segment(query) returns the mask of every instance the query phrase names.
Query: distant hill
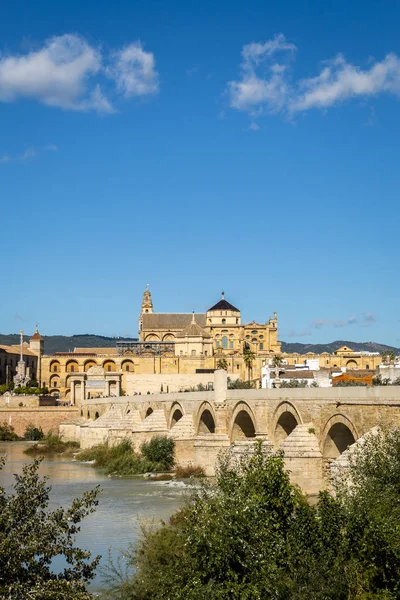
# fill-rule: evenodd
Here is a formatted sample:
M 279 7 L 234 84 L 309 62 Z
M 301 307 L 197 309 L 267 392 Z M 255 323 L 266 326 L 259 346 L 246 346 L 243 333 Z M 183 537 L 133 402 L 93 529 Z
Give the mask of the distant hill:
M 127 338 L 109 337 L 92 334 L 77 334 L 79 335 L 67 336 L 58 335 L 52 336 L 43 336 L 45 350 L 45 354 L 53 354 L 56 352 L 64 352 L 73 351 L 75 347 L 92 348 L 97 347 L 110 348 L 115 347 L 117 341 L 134 341 L 138 338 Z M 8 345 L 19 344 L 20 340 L 20 336 L 17 334 L 0 334 L 0 345 Z M 29 342 L 29 336 L 24 336 L 24 341 Z
M 332 353 L 339 348 L 343 346 L 347 346 L 356 351 L 381 352 L 385 351 L 388 352 L 392 350 L 398 353 L 399 349 L 395 347 L 375 342 L 358 342 L 339 340 L 326 344 L 307 344 L 282 342 L 282 352 L 286 352 L 290 353 L 297 352 L 301 354 L 304 354 L 308 352 L 312 352 L 318 354 L 325 352 Z
M 117 341 L 134 341 L 138 338 L 127 338 L 109 337 L 92 334 L 77 334 L 79 335 L 67 336 L 58 335 L 52 336 L 43 336 L 44 340 L 46 354 L 52 354 L 56 352 L 64 352 L 73 351 L 75 347 L 89 347 L 93 348 L 100 347 L 115 347 Z M 345 345 L 356 351 L 361 351 L 380 352 L 393 350 L 398 353 L 399 349 L 391 346 L 374 342 L 356 342 L 340 340 L 325 344 L 307 344 L 282 342 L 282 352 L 297 352 L 301 354 L 312 352 L 319 354 L 323 352 L 327 352 L 332 353 L 340 347 Z M 19 344 L 19 334 L 0 334 L 0 345 L 8 345 Z M 29 342 L 29 336 L 25 336 L 24 340 Z

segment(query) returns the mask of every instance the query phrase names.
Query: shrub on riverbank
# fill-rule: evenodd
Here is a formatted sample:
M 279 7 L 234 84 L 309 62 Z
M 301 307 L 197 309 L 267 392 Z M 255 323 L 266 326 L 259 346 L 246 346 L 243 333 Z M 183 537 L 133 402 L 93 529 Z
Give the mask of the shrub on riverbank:
M 94 461 L 94 466 L 101 468 L 108 474 L 129 475 L 142 474 L 148 472 L 160 472 L 169 470 L 173 463 L 174 441 L 167 438 L 168 444 L 164 440 L 164 436 L 156 436 L 152 439 L 158 438 L 154 443 L 148 442 L 144 449 L 148 456 L 134 452 L 131 440 L 124 440 L 117 445 L 113 446 L 106 444 L 101 444 L 90 449 L 84 450 L 77 455 L 77 459 L 81 461 Z
M 33 455 L 58 454 L 72 454 L 78 450 L 79 446 L 78 442 L 64 442 L 58 434 L 53 434 L 50 430 L 38 443 L 31 446 L 24 451 L 26 454 Z
M 13 426 L 9 425 L 5 422 L 2 424 L 0 424 L 0 441 L 17 441 L 19 438 L 17 434 L 16 434 Z
M 43 431 L 41 427 L 37 428 L 31 422 L 26 428 L 25 432 L 24 433 L 24 439 L 30 441 L 37 441 L 42 440 L 44 436 Z
M 321 491 L 316 505 L 310 506 L 299 490 L 291 484 L 285 467 L 282 453 L 268 454 L 259 443 L 252 455 L 245 457 L 240 463 L 225 459 L 220 463 L 215 484 L 206 482 L 195 493 L 192 500 L 169 524 L 146 532 L 139 548 L 132 547 L 125 555 L 135 574 L 118 582 L 109 571 L 111 587 L 107 598 L 122 600 L 201 600 L 261 600 L 268 597 L 277 600 L 369 600 L 376 599 L 394 600 L 400 596 L 400 428 L 370 437 L 351 457 L 349 469 L 335 485 L 336 495 Z
M 162 470 L 170 470 L 174 463 L 174 446 L 175 448 L 174 440 L 166 436 L 156 435 L 151 438 L 150 441 L 143 442 L 141 446 L 141 452 L 144 457 L 151 462 L 162 465 Z

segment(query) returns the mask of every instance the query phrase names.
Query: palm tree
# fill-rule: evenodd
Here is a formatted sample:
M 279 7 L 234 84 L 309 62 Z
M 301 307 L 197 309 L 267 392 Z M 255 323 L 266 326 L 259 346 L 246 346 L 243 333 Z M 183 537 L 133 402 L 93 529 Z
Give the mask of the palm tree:
M 278 381 L 279 379 L 279 372 L 280 368 L 283 364 L 283 360 L 281 355 L 274 355 L 272 362 L 275 368 L 275 377 Z
M 250 382 L 251 376 L 252 364 L 256 356 L 255 353 L 248 348 L 245 348 L 243 354 L 243 358 L 246 365 L 248 369 L 248 379 Z
M 227 371 L 228 367 L 228 363 L 226 359 L 227 358 L 220 358 L 217 362 L 217 369 L 223 369 L 223 370 Z

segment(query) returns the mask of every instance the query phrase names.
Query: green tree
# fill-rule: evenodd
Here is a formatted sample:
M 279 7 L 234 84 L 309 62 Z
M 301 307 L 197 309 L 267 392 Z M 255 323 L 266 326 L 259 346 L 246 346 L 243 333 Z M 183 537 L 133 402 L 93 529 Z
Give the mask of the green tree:
M 95 510 L 99 489 L 84 493 L 82 497 L 74 500 L 69 508 L 59 508 L 52 511 L 48 510 L 50 488 L 38 472 L 40 461 L 36 460 L 24 466 L 22 475 L 15 475 L 14 492 L 8 493 L 0 486 L 0 597 L 16 600 L 88 600 L 94 597 L 87 591 L 86 587 L 93 577 L 100 556 L 90 560 L 91 554 L 74 545 L 76 535 L 80 529 L 79 524 L 84 517 Z M 52 570 L 52 560 L 57 556 L 63 556 L 67 564 L 64 569 L 57 573 Z M 1 469 L 4 465 L 4 459 L 1 463 Z
M 250 381 L 251 378 L 252 366 L 256 356 L 255 353 L 248 348 L 245 348 L 243 354 L 243 359 L 248 370 L 248 380 Z
M 217 362 L 217 369 L 223 369 L 223 370 L 227 371 L 228 367 L 228 363 L 226 359 L 227 358 L 220 358 Z
M 159 600 L 167 598 L 171 600 L 261 600 L 265 598 L 301 600 L 347 599 L 344 579 L 340 575 L 341 566 L 337 549 L 340 544 L 341 512 L 333 498 L 324 494 L 317 508 L 310 506 L 300 492 L 291 484 L 284 466 L 282 454 L 267 454 L 259 443 L 252 455 L 246 456 L 238 463 L 232 463 L 229 456 L 220 462 L 215 485 L 205 483 L 186 507 L 174 519 L 172 524 L 146 533 L 139 548 L 128 553 L 130 564 L 138 570 L 136 576 L 118 582 L 114 576 L 110 598 L 122 600 Z
M 352 587 L 359 588 L 359 598 L 400 598 L 400 428 L 379 428 L 365 436 L 363 445 L 358 447 L 349 458 L 350 462 L 348 469 L 336 480 L 335 489 L 339 500 L 345 510 L 346 522 L 346 539 L 348 546 L 349 563 L 348 568 L 355 571 Z

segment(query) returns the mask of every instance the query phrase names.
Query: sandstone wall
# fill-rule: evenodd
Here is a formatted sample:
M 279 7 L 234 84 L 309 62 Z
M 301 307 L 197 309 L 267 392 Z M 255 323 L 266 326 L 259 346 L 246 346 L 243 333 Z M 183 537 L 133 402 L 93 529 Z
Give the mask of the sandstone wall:
M 30 423 L 37 427 L 41 427 L 45 434 L 51 430 L 58 434 L 59 425 L 64 422 L 69 421 L 77 417 L 79 412 L 77 408 L 71 407 L 63 408 L 59 407 L 27 408 L 0 408 L 0 423 L 6 423 L 13 426 L 17 435 L 22 436 Z
M 147 394 L 148 391 L 152 394 L 171 392 L 179 392 L 192 387 L 196 387 L 201 383 L 204 387 L 213 386 L 214 378 L 214 373 L 198 373 L 186 374 L 182 373 L 176 374 L 139 374 L 134 373 L 126 375 L 126 389 L 127 397 L 136 393 Z M 233 375 L 231 379 L 237 379 L 238 376 Z

